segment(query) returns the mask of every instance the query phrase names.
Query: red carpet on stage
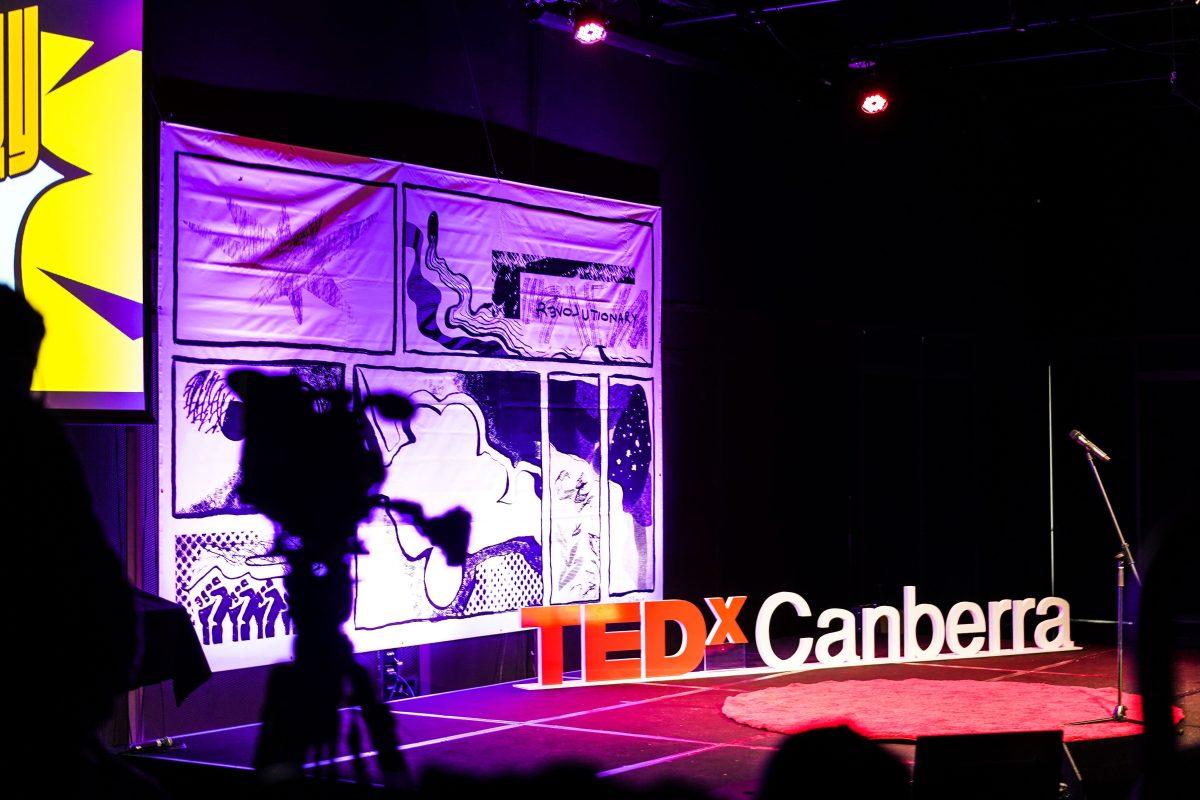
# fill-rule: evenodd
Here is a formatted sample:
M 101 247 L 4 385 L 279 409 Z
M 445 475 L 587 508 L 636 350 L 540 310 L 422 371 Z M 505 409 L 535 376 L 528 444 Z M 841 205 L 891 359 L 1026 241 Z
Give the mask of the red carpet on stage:
M 1142 726 L 1130 723 L 1104 723 L 1072 727 L 1068 723 L 1107 716 L 1115 703 L 1116 689 L 1028 683 L 965 680 L 949 681 L 910 679 L 906 680 L 827 681 L 814 684 L 796 684 L 737 694 L 725 700 L 722 710 L 730 719 L 757 728 L 789 734 L 833 724 L 847 724 L 870 738 L 912 740 L 917 736 L 1063 729 L 1066 742 L 1138 734 Z M 1133 719 L 1141 718 L 1141 697 L 1126 693 L 1125 702 Z

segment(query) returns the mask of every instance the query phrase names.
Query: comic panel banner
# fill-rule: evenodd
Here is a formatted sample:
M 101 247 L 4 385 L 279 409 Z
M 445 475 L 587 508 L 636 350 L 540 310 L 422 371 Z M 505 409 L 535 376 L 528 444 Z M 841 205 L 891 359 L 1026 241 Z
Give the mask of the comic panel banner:
M 360 549 L 348 562 L 355 588 L 345 630 L 359 651 L 518 631 L 521 607 L 660 598 L 662 582 L 659 315 L 659 209 L 384 161 L 309 150 L 175 125 L 162 126 L 160 167 L 158 398 L 160 470 L 159 592 L 187 609 L 214 670 L 253 666 L 289 659 L 293 632 L 286 564 L 278 549 L 291 536 L 241 496 L 245 409 L 234 387 L 244 370 L 288 379 L 318 397 L 338 392 L 363 414 L 362 445 L 380 461 L 383 478 L 371 491 L 434 518 L 461 508 L 471 519 L 464 563 L 451 564 L 414 521 L 379 505 L 358 526 Z M 389 419 L 373 401 L 385 395 L 403 395 L 415 409 L 410 420 Z M 296 429 L 291 451 L 304 459 L 306 430 Z

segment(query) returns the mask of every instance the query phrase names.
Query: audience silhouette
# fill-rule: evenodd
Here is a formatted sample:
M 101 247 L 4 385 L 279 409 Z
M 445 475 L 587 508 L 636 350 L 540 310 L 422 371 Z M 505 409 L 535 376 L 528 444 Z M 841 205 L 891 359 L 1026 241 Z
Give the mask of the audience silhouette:
M 793 800 L 799 797 L 826 798 L 905 798 L 909 792 L 909 776 L 906 767 L 877 744 L 852 731 L 847 727 L 842 726 L 805 731 L 786 740 L 768 764 L 761 782 L 758 800 Z
M 1184 616 L 1195 618 L 1198 607 L 1193 573 L 1200 560 L 1200 504 L 1193 497 L 1152 530 L 1144 561 L 1146 568 L 1138 621 L 1138 672 L 1143 704 L 1143 778 L 1140 789 L 1141 799 L 1148 800 L 1179 796 L 1179 789 L 1200 777 L 1200 748 L 1182 749 L 1178 747 L 1174 711 L 1176 700 L 1176 653 L 1183 636 L 1177 621 Z
M 0 285 L 0 338 L 4 343 L 0 375 L 9 464 L 5 508 L 9 544 L 8 591 L 13 597 L 38 598 L 37 622 L 23 628 L 24 643 L 17 658 L 9 659 L 10 719 L 20 723 L 14 762 L 27 774 L 72 776 L 72 784 L 58 788 L 69 796 L 154 796 L 154 787 L 140 779 L 102 746 L 95 729 L 111 716 L 116 699 L 129 687 L 137 652 L 137 631 L 132 589 L 95 516 L 84 473 L 60 423 L 29 391 L 45 331 L 41 316 L 14 290 Z

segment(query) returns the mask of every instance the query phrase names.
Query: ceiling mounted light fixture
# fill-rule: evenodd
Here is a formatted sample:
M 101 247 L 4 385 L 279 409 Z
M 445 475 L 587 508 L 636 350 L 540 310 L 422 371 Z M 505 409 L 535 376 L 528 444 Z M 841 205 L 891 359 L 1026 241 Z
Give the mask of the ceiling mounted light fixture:
M 885 111 L 889 105 L 889 98 L 883 91 L 875 90 L 867 93 L 863 96 L 860 102 L 860 109 L 864 114 L 871 115 L 877 115 Z
M 574 6 L 571 13 L 574 40 L 584 45 L 591 45 L 599 43 L 605 40 L 608 34 L 608 21 L 592 2 L 581 2 Z

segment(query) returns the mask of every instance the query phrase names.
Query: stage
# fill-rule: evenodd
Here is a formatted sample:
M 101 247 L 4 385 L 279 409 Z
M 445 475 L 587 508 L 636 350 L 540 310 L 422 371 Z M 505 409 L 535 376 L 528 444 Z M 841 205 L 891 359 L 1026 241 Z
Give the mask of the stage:
M 944 662 L 861 666 L 752 677 L 686 680 L 530 691 L 505 683 L 391 702 L 409 767 L 418 778 L 432 769 L 466 773 L 476 777 L 530 772 L 563 763 L 584 765 L 602 778 L 636 785 L 681 782 L 723 798 L 752 797 L 766 763 L 785 736 L 736 723 L 722 714 L 722 704 L 731 696 L 764 688 L 823 682 L 876 679 L 1036 683 L 1095 688 L 1113 685 L 1116 652 L 1110 647 L 1091 647 L 1069 653 L 1046 653 Z M 163 754 L 130 756 L 141 768 L 167 783 L 186 774 L 188 781 L 249 779 L 258 724 L 179 735 L 180 746 Z M 1068 748 L 1093 796 L 1101 786 L 1128 785 L 1138 766 L 1138 738 L 1119 734 L 1138 730 L 1134 725 L 1105 726 L 1104 738 L 1068 743 Z M 1180 746 L 1200 743 L 1200 653 L 1182 654 L 1177 679 L 1178 704 L 1186 713 Z M 334 774 L 349 778 L 353 773 L 353 756 L 345 752 L 333 761 Z M 911 766 L 914 750 L 912 743 L 888 742 L 884 745 Z

